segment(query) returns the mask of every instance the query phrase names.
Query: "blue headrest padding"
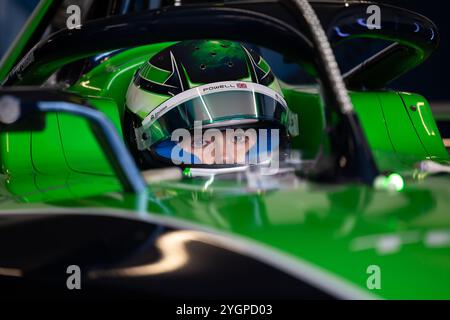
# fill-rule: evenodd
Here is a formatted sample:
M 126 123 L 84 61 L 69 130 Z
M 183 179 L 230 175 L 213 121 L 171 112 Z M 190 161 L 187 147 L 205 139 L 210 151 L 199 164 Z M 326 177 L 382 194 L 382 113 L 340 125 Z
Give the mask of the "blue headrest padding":
M 194 155 L 187 152 L 183 150 L 181 150 L 180 154 L 174 154 L 175 159 L 172 159 L 172 150 L 177 144 L 176 142 L 169 140 L 165 140 L 165 141 L 158 143 L 155 147 L 155 152 L 160 156 L 169 159 L 171 159 L 174 161 L 182 161 L 184 154 L 190 155 L 191 163 L 194 163 L 201 164 L 201 162 L 199 158 Z

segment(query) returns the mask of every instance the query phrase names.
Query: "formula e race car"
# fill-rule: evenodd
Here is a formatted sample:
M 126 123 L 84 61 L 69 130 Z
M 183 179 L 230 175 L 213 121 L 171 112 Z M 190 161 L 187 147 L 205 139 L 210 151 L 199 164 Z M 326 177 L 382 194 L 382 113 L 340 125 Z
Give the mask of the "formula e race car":
M 388 85 L 427 59 L 439 45 L 439 34 L 435 24 L 422 15 L 398 7 L 364 1 L 246 0 L 226 1 L 42 0 L 0 65 L 0 288 L 11 297 L 117 297 L 203 299 L 450 299 L 450 159 L 427 100 L 420 94 L 392 91 Z

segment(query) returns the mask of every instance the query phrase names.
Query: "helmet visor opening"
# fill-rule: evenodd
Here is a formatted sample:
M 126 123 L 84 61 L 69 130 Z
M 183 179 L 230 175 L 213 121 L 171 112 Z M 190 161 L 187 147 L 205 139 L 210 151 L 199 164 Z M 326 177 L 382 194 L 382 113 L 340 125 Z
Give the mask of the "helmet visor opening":
M 262 122 L 271 122 L 287 129 L 290 125 L 290 118 L 291 114 L 283 97 L 277 92 L 265 86 L 253 83 L 230 81 L 205 85 L 188 90 L 168 100 L 151 111 L 142 122 L 142 126 L 136 129 L 136 136 L 139 150 L 149 149 L 157 143 L 168 140 L 178 141 L 178 136 L 183 132 L 189 132 L 196 129 L 203 129 L 233 126 Z

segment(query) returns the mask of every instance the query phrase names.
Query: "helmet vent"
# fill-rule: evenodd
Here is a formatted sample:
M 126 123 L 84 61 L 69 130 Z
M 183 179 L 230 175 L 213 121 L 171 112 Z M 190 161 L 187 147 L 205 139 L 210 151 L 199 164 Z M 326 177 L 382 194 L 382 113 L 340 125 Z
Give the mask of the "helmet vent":
M 231 62 L 228 62 L 227 66 L 228 64 L 228 68 L 229 66 L 230 68 L 234 66 L 233 62 L 229 61 Z
M 201 64 L 200 67 L 201 70 L 205 70 L 206 69 L 206 65 L 205 64 Z

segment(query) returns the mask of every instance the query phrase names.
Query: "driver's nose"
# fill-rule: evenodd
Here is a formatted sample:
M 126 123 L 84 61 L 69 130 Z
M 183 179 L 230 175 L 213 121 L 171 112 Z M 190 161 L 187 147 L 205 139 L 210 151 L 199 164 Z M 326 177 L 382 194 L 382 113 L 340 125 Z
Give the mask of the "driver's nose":
M 233 160 L 228 153 L 226 146 L 225 140 L 222 136 L 222 139 L 217 139 L 215 146 L 215 151 L 214 149 L 215 155 L 215 164 L 226 164 L 231 162 L 229 161 L 233 161 Z

